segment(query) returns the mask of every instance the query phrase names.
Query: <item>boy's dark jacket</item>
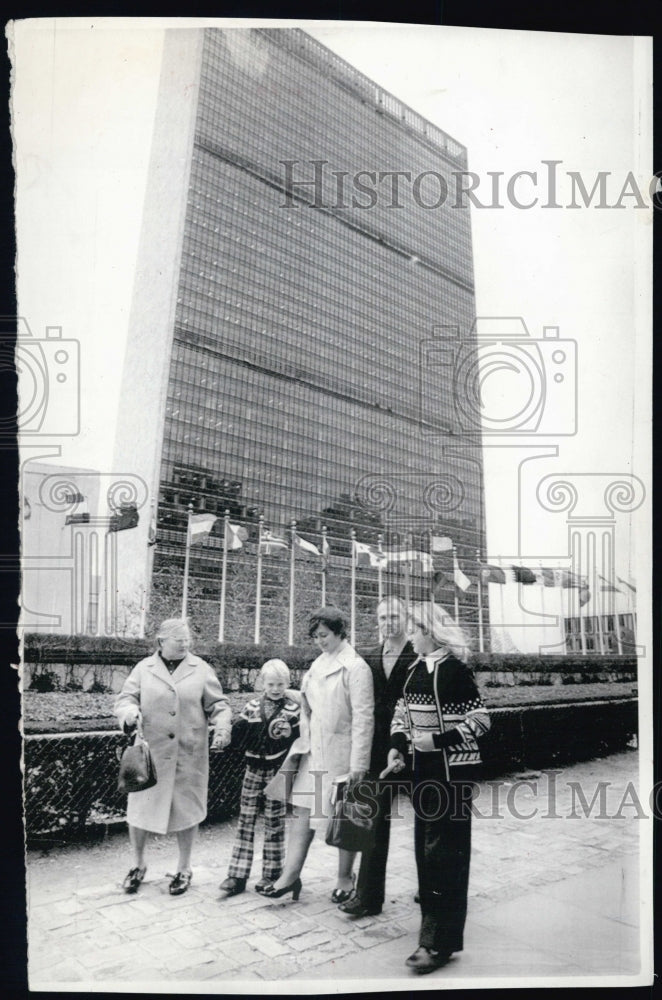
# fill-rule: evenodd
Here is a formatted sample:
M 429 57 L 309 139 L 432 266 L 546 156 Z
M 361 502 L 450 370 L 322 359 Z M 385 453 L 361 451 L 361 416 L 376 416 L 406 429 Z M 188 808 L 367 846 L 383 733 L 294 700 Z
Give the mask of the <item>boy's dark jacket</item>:
M 284 759 L 291 745 L 299 734 L 300 704 L 286 694 L 282 699 L 272 703 L 264 694 L 249 701 L 233 724 L 231 744 L 233 748 L 244 750 L 246 761 L 253 766 L 279 766 Z M 265 709 L 278 705 L 277 711 L 268 718 Z

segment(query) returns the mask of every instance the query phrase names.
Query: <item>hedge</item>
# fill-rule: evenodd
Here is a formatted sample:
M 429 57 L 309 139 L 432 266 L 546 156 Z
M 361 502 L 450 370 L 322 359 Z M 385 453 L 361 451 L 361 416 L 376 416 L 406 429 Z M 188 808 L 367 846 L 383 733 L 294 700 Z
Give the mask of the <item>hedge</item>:
M 56 663 L 131 666 L 154 651 L 154 642 L 148 639 L 84 636 L 70 636 L 55 634 L 27 633 L 24 637 L 23 662 L 34 664 Z M 612 655 L 571 653 L 563 655 L 507 654 L 474 652 L 469 659 L 475 671 L 562 673 L 581 673 L 585 671 L 605 670 L 636 674 L 638 661 L 634 655 Z M 225 644 L 211 644 L 199 643 L 194 651 L 220 671 L 227 669 L 256 670 L 269 658 L 276 657 L 284 659 L 293 670 L 299 671 L 307 668 L 317 652 L 312 643 L 308 646 Z M 366 647 L 358 646 L 360 652 Z

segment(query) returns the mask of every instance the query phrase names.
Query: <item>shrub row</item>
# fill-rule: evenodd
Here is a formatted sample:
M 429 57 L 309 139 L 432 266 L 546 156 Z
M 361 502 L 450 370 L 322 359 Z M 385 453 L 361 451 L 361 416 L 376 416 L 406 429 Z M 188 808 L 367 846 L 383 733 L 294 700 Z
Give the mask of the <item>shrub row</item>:
M 131 666 L 153 651 L 154 643 L 148 639 L 84 636 L 73 636 L 29 633 L 24 636 L 23 662 L 34 664 L 56 663 Z M 634 655 L 608 655 L 592 654 L 584 656 L 580 654 L 554 655 L 483 653 L 475 652 L 469 660 L 476 671 L 560 673 L 578 673 L 603 670 L 636 674 L 637 661 Z M 282 645 L 208 644 L 197 644 L 195 652 L 221 671 L 226 669 L 257 670 L 266 659 L 276 657 L 283 658 L 294 671 L 305 670 L 317 653 L 312 644 L 304 647 Z

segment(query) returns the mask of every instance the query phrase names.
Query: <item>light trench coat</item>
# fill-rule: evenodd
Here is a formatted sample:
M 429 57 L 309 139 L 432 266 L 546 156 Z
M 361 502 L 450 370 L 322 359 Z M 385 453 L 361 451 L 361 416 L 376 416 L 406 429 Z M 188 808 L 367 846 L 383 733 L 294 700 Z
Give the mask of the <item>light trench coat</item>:
M 291 800 L 292 804 L 311 810 L 311 828 L 325 827 L 331 812 L 331 796 L 333 779 L 350 771 L 367 771 L 369 767 L 374 726 L 374 700 L 372 674 L 366 663 L 344 639 L 334 654 L 320 654 L 302 679 L 300 736 L 293 744 L 280 771 L 268 786 L 267 793 L 272 798 Z
M 209 763 L 208 754 L 208 724 L 212 723 L 216 734 L 224 734 L 229 742 L 231 727 L 231 708 L 214 671 L 205 661 L 189 652 L 171 675 L 156 652 L 138 663 L 126 680 L 115 704 L 115 713 L 122 728 L 129 708 L 138 707 L 142 715 L 144 736 L 148 743 L 156 766 L 157 784 L 151 788 L 128 795 L 127 821 L 130 825 L 159 834 L 186 829 L 199 823 L 206 817 Z

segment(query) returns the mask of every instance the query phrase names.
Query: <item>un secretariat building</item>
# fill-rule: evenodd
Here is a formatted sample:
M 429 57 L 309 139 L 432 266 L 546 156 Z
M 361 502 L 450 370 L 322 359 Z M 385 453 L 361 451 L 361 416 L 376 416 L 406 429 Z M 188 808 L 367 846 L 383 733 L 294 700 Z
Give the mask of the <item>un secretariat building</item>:
M 470 210 L 440 196 L 444 180 L 467 168 L 466 149 L 307 35 L 295 29 L 204 29 L 167 31 L 125 370 L 116 466 L 142 475 L 156 503 L 157 545 L 150 550 L 146 536 L 148 518 L 142 518 L 137 578 L 143 572 L 154 588 L 183 569 L 187 508 L 229 517 L 248 531 L 242 550 L 228 554 L 229 586 L 240 603 L 228 611 L 229 637 L 250 637 L 258 517 L 273 534 L 287 535 L 293 519 L 301 536 L 318 546 L 325 526 L 330 549 L 327 598 L 348 604 L 351 529 L 364 543 L 429 552 L 431 534 L 453 538 L 461 566 L 471 575 L 478 549 L 485 554 L 480 438 L 461 436 L 455 416 L 453 363 L 437 364 L 434 339 L 469 336 L 475 315 Z M 196 601 L 218 602 L 223 527 L 220 520 L 206 544 L 192 549 L 190 616 L 196 618 Z M 278 594 L 288 587 L 289 553 L 282 551 L 264 559 L 265 634 L 278 634 Z M 319 565 L 309 553 L 297 556 L 298 602 L 319 605 Z M 358 611 L 373 615 L 378 583 L 374 567 L 358 565 Z M 476 619 L 476 586 L 461 596 L 461 618 L 469 624 Z M 396 565 L 383 579 L 384 590 L 403 594 L 404 567 Z M 427 597 L 429 579 L 412 565 L 411 597 Z M 453 608 L 452 575 L 436 594 Z

